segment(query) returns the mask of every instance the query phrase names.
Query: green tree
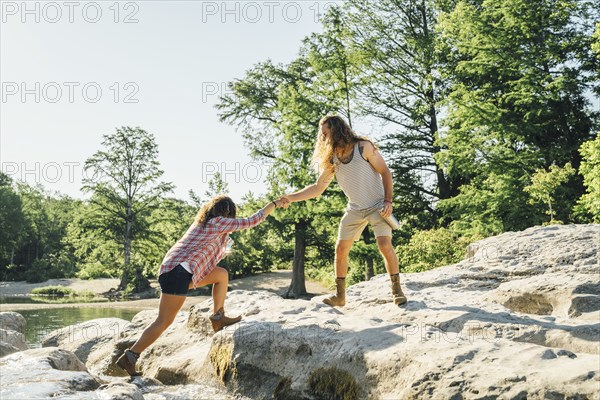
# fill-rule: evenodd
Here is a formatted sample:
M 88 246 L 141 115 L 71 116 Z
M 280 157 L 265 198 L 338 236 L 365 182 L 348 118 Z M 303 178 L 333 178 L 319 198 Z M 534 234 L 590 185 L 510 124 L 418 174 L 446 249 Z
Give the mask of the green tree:
M 198 208 L 202 207 L 202 205 L 208 201 L 213 197 L 221 194 L 226 195 L 229 193 L 229 187 L 227 182 L 223 178 L 221 173 L 217 171 L 212 176 L 207 183 L 208 184 L 208 188 L 205 192 L 203 197 L 191 189 L 188 192 L 188 196 L 192 204 Z
M 22 203 L 20 197 L 15 191 L 12 184 L 12 179 L 4 173 L 0 172 L 0 226 L 3 226 L 0 230 L 0 279 L 7 280 L 12 278 L 9 267 L 14 268 L 15 254 L 17 247 L 21 241 L 21 237 L 25 223 L 25 217 L 22 210 Z
M 280 233 L 284 227 L 280 221 L 270 215 L 265 221 L 252 229 L 244 230 L 232 233 L 231 237 L 234 241 L 233 250 L 231 254 L 221 261 L 220 265 L 226 268 L 234 278 L 245 276 L 258 272 L 266 272 L 273 268 L 289 268 L 288 260 L 293 256 L 293 244 L 286 240 L 282 240 Z M 238 207 L 238 214 L 243 215 L 250 215 L 263 206 L 267 200 L 266 198 L 257 198 L 250 192 L 245 195 Z
M 188 196 L 190 201 L 196 208 L 200 208 L 204 203 L 205 202 L 203 198 L 199 195 L 192 189 L 191 188 L 188 192 Z
M 302 50 L 313 73 L 313 86 L 319 86 L 319 92 L 313 94 L 314 100 L 318 99 L 323 102 L 331 102 L 335 104 L 339 114 L 345 116 L 352 128 L 355 94 L 357 87 L 358 70 L 355 60 L 355 56 L 348 46 L 348 39 L 351 33 L 348 28 L 346 16 L 341 7 L 336 5 L 328 8 L 321 21 L 324 32 L 311 34 L 302 41 Z
M 106 213 L 102 208 L 93 203 L 83 202 L 72 211 L 70 224 L 68 224 L 65 236 L 62 242 L 65 252 L 71 254 L 77 267 L 77 276 L 82 279 L 109 278 L 118 277 L 122 270 L 119 260 L 122 258 L 122 241 L 118 239 L 122 231 L 120 225 L 114 223 L 110 214 Z
M 540 222 L 543 215 L 527 204 L 528 196 L 522 189 L 530 182 L 528 176 L 539 168 L 547 169 L 553 164 L 563 165 L 569 162 L 577 170 L 581 159 L 578 150 L 581 144 L 590 138 L 599 113 L 591 108 L 586 93 L 590 84 L 590 75 L 582 65 L 591 58 L 591 35 L 594 19 L 598 19 L 598 11 L 590 2 L 574 0 L 546 0 L 537 2 L 477 0 L 473 1 L 459 1 L 452 11 L 442 15 L 440 25 L 442 36 L 441 45 L 449 59 L 444 73 L 452 89 L 445 103 L 447 107 L 446 130 L 438 139 L 439 146 L 446 149 L 436 156 L 449 173 L 461 175 L 465 180 L 456 197 L 439 201 L 439 206 L 449 220 L 471 220 L 470 226 L 496 226 L 500 231 L 522 229 Z M 564 202 L 572 204 L 583 193 L 581 179 L 573 178 L 565 187 Z M 559 208 L 566 214 L 557 217 L 568 220 L 570 205 Z
M 562 223 L 554 219 L 555 212 L 553 209 L 553 203 L 555 200 L 555 193 L 558 188 L 569 180 L 573 176 L 575 171 L 569 162 L 562 168 L 556 165 L 552 165 L 549 170 L 541 169 L 537 169 L 531 178 L 531 184 L 525 187 L 524 191 L 530 195 L 530 203 L 535 204 L 542 201 L 549 208 L 546 212 L 550 217 L 550 223 Z
M 243 79 L 238 79 L 230 84 L 231 94 L 224 96 L 217 107 L 222 121 L 241 127 L 246 145 L 254 158 L 271 164 L 267 179 L 270 184 L 269 196 L 275 197 L 287 192 L 299 189 L 315 181 L 316 177 L 310 165 L 319 119 L 328 112 L 341 109 L 345 98 L 328 99 L 321 96 L 321 84 L 307 56 L 307 47 L 314 49 L 305 42 L 301 56 L 288 65 L 274 65 L 268 61 L 257 65 L 249 71 Z M 307 248 L 322 245 L 334 248 L 330 236 L 324 237 L 324 231 L 316 228 L 313 223 L 318 212 L 325 212 L 329 215 L 341 214 L 341 202 L 326 194 L 323 199 L 292 205 L 287 211 L 274 215 L 279 222 L 278 227 L 283 240 L 294 240 L 293 277 L 285 297 L 300 297 L 306 295 L 305 280 L 305 264 L 307 260 Z M 309 262 L 323 262 L 321 257 L 312 258 L 309 248 Z
M 595 31 L 592 40 L 591 48 L 594 53 L 594 57 L 592 62 L 590 62 L 590 68 L 595 74 L 595 78 L 596 82 L 600 82 L 600 22 L 597 22 Z M 596 84 L 594 90 L 596 95 L 600 96 L 600 84 Z
M 172 191 L 173 187 L 171 183 L 160 181 L 163 171 L 159 168 L 158 149 L 154 136 L 140 128 L 123 127 L 112 134 L 103 135 L 103 148 L 85 161 L 86 174 L 93 177 L 84 179 L 83 192 L 93 193 L 90 202 L 104 212 L 106 225 L 114 232 L 122 244 L 123 260 L 121 280 L 118 289 L 125 290 L 130 280 L 134 282 L 133 291 L 142 290 L 150 285 L 138 265 L 131 270 L 132 250 L 132 241 L 138 237 L 142 237 L 149 231 L 148 217 L 152 210 L 157 206 L 164 195 Z
M 227 195 L 229 192 L 229 186 L 227 182 L 223 178 L 220 172 L 216 172 L 211 178 L 208 182 L 208 189 L 205 193 L 205 196 L 209 199 L 218 195 Z
M 136 253 L 140 264 L 144 266 L 144 275 L 155 277 L 158 270 L 157 266 L 159 265 L 167 252 L 183 235 L 193 222 L 198 210 L 198 208 L 178 199 L 167 198 L 161 200 L 157 206 L 153 208 L 148 218 L 148 228 L 145 232 L 144 236 L 139 238 L 135 244 Z
M 590 220 L 596 223 L 600 223 L 600 137 L 598 134 L 595 139 L 586 142 L 581 145 L 580 152 L 583 160 L 580 167 L 579 172 L 582 176 L 587 190 L 578 201 L 578 206 L 591 216 Z
M 600 22 L 596 22 L 596 29 L 593 36 L 592 49 L 597 55 L 600 55 Z
M 361 74 L 364 70 L 364 64 L 365 54 L 352 45 L 353 32 L 350 23 L 347 10 L 340 6 L 332 6 L 327 11 L 322 20 L 323 32 L 313 34 L 303 40 L 303 48 L 306 49 L 307 59 L 315 76 L 312 86 L 318 88 L 318 96 L 328 101 L 337 108 L 337 113 L 346 117 L 350 126 L 355 118 L 360 105 L 357 101 L 357 97 L 361 92 L 366 80 Z M 356 246 L 350 254 L 350 260 L 353 265 L 358 263 L 354 276 L 363 280 L 369 280 L 374 274 L 374 260 L 380 257 L 373 234 L 370 229 L 365 229 L 362 235 L 365 245 Z M 334 283 L 332 278 L 325 278 L 319 273 L 313 274 L 323 281 Z M 331 243 L 337 232 L 331 231 L 327 242 Z M 330 218 L 326 223 L 331 226 L 332 222 Z M 369 97 L 363 96 L 363 100 Z M 318 251 L 326 251 L 325 248 Z
M 68 197 L 46 191 L 41 185 L 31 186 L 25 183 L 20 182 L 16 184 L 17 192 L 21 198 L 23 214 L 25 218 L 22 235 L 22 241 L 18 252 L 15 257 L 15 262 L 24 266 L 25 270 L 22 277 L 31 282 L 39 282 L 52 278 L 59 278 L 72 275 L 75 271 L 75 267 L 71 259 L 62 250 L 62 240 L 66 232 L 72 210 L 78 202 Z
M 386 0 L 375 2 L 367 0 L 352 0 L 345 2 L 348 18 L 348 43 L 355 64 L 360 70 L 357 87 L 361 115 L 375 118 L 393 131 L 382 139 L 382 149 L 394 174 L 395 203 L 401 218 L 410 217 L 411 222 L 426 228 L 436 224 L 436 202 L 456 194 L 456 184 L 435 157 L 442 149 L 436 141 L 439 133 L 439 102 L 445 97 L 446 85 L 440 74 L 440 69 L 443 59 L 436 49 L 439 34 L 436 30 L 437 3 L 431 0 Z

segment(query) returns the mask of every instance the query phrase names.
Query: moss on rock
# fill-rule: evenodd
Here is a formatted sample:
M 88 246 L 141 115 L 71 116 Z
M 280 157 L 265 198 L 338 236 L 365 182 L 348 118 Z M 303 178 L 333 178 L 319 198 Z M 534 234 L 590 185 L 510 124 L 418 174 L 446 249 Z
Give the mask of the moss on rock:
M 359 387 L 354 377 L 348 372 L 335 366 L 327 368 L 321 367 L 312 371 L 309 377 L 309 387 L 311 394 L 319 398 L 325 398 L 335 400 L 354 400 L 358 399 L 359 391 Z
M 211 363 L 215 369 L 215 373 L 223 383 L 226 383 L 232 376 L 236 374 L 235 365 L 232 365 L 231 357 L 232 353 L 232 344 L 213 344 L 209 352 L 209 359 Z

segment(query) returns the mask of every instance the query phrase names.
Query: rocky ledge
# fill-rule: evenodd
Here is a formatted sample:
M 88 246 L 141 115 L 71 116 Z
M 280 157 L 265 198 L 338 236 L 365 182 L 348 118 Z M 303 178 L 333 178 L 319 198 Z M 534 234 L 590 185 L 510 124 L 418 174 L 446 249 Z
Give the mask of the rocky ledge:
M 391 302 L 388 279 L 384 274 L 347 289 L 347 306 L 333 309 L 321 303 L 322 297 L 305 300 L 284 300 L 274 294 L 261 291 L 232 291 L 227 298 L 227 313 L 244 315 L 243 322 L 213 335 L 207 316 L 212 309 L 211 300 L 192 307 L 190 311 L 180 313 L 175 322 L 140 358 L 139 366 L 147 380 L 145 384 L 188 385 L 217 382 L 227 389 L 227 396 L 276 399 L 401 399 L 424 398 L 438 399 L 485 398 L 530 399 L 600 398 L 600 269 L 598 257 L 600 225 L 569 225 L 531 228 L 521 232 L 510 232 L 474 243 L 467 250 L 467 258 L 457 264 L 418 274 L 402 274 L 402 283 L 409 300 L 405 306 L 397 307 Z M 54 332 L 45 341 L 51 352 L 69 351 L 83 363 L 69 363 L 77 372 L 83 367 L 104 384 L 97 389 L 85 379 L 70 381 L 66 390 L 126 390 L 122 372 L 112 364 L 120 352 L 133 342 L 156 315 L 156 311 L 142 311 L 130 322 L 112 319 L 98 319 Z M 2 375 L 22 360 L 21 354 L 39 358 L 38 350 L 30 350 L 1 358 Z M 18 383 L 2 379 L 3 393 Z M 131 392 L 128 398 L 138 398 L 143 392 Z

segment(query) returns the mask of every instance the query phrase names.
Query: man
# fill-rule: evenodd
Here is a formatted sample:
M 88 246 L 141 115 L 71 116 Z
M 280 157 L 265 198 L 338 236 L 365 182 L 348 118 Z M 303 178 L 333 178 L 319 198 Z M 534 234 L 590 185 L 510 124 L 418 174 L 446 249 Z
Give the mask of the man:
M 343 191 L 350 200 L 339 225 L 338 236 L 335 252 L 336 294 L 324 299 L 325 303 L 331 306 L 345 306 L 345 280 L 348 269 L 348 258 L 353 242 L 358 240 L 366 225 L 370 223 L 375 234 L 378 247 L 384 258 L 387 271 L 390 275 L 393 299 L 396 305 L 404 304 L 407 300 L 400 287 L 398 259 L 391 242 L 392 230 L 383 218 L 392 214 L 392 176 L 384 160 L 374 144 L 366 138 L 357 136 L 340 116 L 329 115 L 322 118 L 319 124 L 319 132 L 313 156 L 313 161 L 321 173 L 316 183 L 294 193 L 282 197 L 284 205 L 321 196 L 335 176 Z

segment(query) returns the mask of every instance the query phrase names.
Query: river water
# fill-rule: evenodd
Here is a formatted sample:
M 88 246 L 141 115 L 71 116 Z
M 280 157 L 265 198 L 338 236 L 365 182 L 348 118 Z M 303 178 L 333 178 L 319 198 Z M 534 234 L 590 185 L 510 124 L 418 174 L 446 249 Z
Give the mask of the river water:
M 74 307 L 65 303 L 65 307 L 55 308 L 43 308 L 31 310 L 22 310 L 16 311 L 24 316 L 27 321 L 26 338 L 30 348 L 39 348 L 44 337 L 51 332 L 57 329 L 98 318 L 119 318 L 129 321 L 142 309 L 130 308 L 114 308 L 86 306 L 87 307 Z M 151 400 L 187 400 L 191 399 L 240 400 L 250 400 L 242 396 L 236 396 L 229 393 L 223 388 L 211 383 L 205 384 L 167 385 L 143 387 L 144 399 Z M 38 399 L 47 398 L 43 395 L 37 396 L 34 387 L 29 387 L 25 395 L 19 390 L 15 391 L 0 384 L 0 399 Z M 91 399 L 102 399 L 104 395 L 101 390 L 87 392 L 78 392 L 63 396 L 57 395 L 56 399 L 84 400 Z M 26 380 L 30 378 L 25 370 L 23 379 Z M 105 376 L 105 379 L 113 380 L 113 378 Z M 114 378 L 115 382 L 124 378 Z
M 63 308 L 52 308 L 32 310 L 22 310 L 17 312 L 24 316 L 27 321 L 26 340 L 31 348 L 39 348 L 44 337 L 51 332 L 64 327 L 99 318 L 120 318 L 129 321 L 141 310 L 137 309 L 82 307 L 65 307 Z

